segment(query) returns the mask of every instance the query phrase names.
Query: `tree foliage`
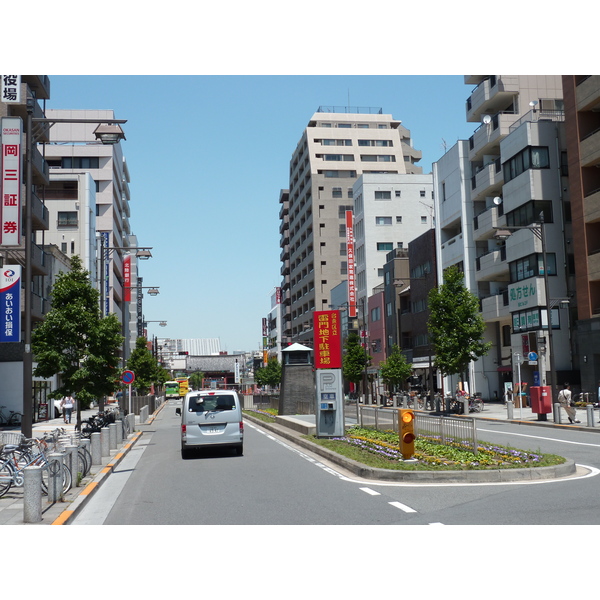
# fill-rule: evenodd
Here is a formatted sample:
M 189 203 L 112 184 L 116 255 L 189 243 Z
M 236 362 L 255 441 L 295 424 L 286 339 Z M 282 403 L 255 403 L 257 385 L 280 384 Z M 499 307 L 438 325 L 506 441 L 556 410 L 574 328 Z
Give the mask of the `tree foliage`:
M 192 388 L 196 390 L 201 389 L 203 384 L 204 373 L 200 371 L 196 371 L 191 374 L 189 379 L 189 383 Z
M 72 256 L 71 261 L 71 270 L 58 275 L 52 290 L 52 307 L 44 321 L 32 331 L 32 350 L 37 364 L 33 375 L 46 378 L 59 374 L 61 385 L 50 393 L 51 398 L 58 398 L 72 393 L 78 399 L 78 409 L 88 407 L 92 399 L 112 394 L 118 385 L 119 352 L 124 339 L 121 333 L 121 324 L 114 313 L 103 317 L 99 307 L 99 292 L 90 285 L 89 272 L 83 269 L 79 256 Z
M 132 370 L 135 374 L 135 385 L 141 395 L 146 395 L 153 384 L 161 384 L 165 382 L 166 371 L 160 367 L 156 359 L 148 348 L 148 342 L 146 338 L 142 336 L 137 338 L 135 348 L 131 353 L 127 363 L 127 369 Z
M 282 369 L 281 365 L 276 357 L 273 357 L 269 359 L 266 367 L 260 368 L 255 371 L 254 376 L 255 382 L 260 386 L 269 385 L 273 387 L 277 386 L 281 383 L 282 375 Z
M 432 345 L 435 350 L 435 363 L 444 375 L 464 374 L 469 363 L 484 355 L 489 351 L 491 344 L 482 341 L 485 330 L 485 323 L 479 311 L 479 299 L 464 287 L 464 274 L 454 265 L 445 271 L 443 284 L 437 288 L 430 290 L 428 298 L 430 313 L 428 324 Z
M 384 362 L 380 363 L 380 370 L 382 379 L 384 383 L 390 391 L 394 391 L 397 387 L 407 380 L 412 371 L 411 365 L 407 363 L 405 356 L 397 345 L 393 345 L 390 356 Z
M 360 337 L 355 333 L 350 333 L 348 336 L 344 345 L 343 368 L 343 375 L 346 380 L 357 385 L 362 379 L 365 371 L 365 367 L 369 365 L 371 361 L 371 357 L 367 354 L 360 341 Z

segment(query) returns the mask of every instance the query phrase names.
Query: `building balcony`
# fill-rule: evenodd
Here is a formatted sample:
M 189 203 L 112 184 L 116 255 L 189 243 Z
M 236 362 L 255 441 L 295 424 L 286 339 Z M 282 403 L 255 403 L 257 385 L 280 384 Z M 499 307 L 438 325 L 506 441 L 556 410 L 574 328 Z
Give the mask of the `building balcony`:
M 471 180 L 471 200 L 476 201 L 480 199 L 484 196 L 490 196 L 501 195 L 503 180 L 503 173 L 500 158 L 498 158 L 493 161 L 488 163 L 477 171 Z
M 49 211 L 36 194 L 32 193 L 31 197 L 32 199 L 32 222 L 34 230 L 49 230 Z
M 463 235 L 462 233 L 441 244 L 443 265 L 445 266 L 453 264 L 460 260 L 464 257 Z
M 483 161 L 484 155 L 499 155 L 499 145 L 501 140 L 509 134 L 511 125 L 515 122 L 515 113 L 498 113 L 492 116 L 489 124 L 482 124 L 469 139 L 469 161 L 474 162 Z
M 48 271 L 46 254 L 41 247 L 35 244 L 32 244 L 31 261 L 32 275 L 48 275 Z
M 586 223 L 592 223 L 590 222 L 600 221 L 600 188 L 584 198 L 584 219 Z
M 466 106 L 467 122 L 481 122 L 483 115 L 487 114 L 491 115 L 503 110 L 512 103 L 512 99 L 519 93 L 519 81 L 517 76 L 490 76 L 479 83 L 471 95 L 467 100 Z
M 481 310 L 482 318 L 487 322 L 495 322 L 507 320 L 510 318 L 509 305 L 508 290 L 506 290 L 499 294 L 493 295 L 482 299 L 481 304 Z
M 600 281 L 600 250 L 588 256 L 588 273 L 589 281 Z
M 29 86 L 37 99 L 50 99 L 50 78 L 46 75 L 22 75 L 22 81 L 26 82 Z
M 580 141 L 580 154 L 582 167 L 596 166 L 600 165 L 600 129 L 598 129 Z
M 576 87 L 576 108 L 578 112 L 596 109 L 600 106 L 600 75 L 592 75 L 579 82 Z
M 483 240 L 492 238 L 496 232 L 494 228 L 506 226 L 506 217 L 503 213 L 502 205 L 498 206 L 493 206 L 478 215 L 474 219 L 474 237 L 475 241 Z
M 476 277 L 477 281 L 508 281 L 509 277 L 509 269 L 506 260 L 506 252 L 504 245 L 500 249 L 492 251 L 476 258 Z
M 32 151 L 32 177 L 34 185 L 49 185 L 50 181 L 49 165 L 43 157 L 37 147 L 34 147 Z

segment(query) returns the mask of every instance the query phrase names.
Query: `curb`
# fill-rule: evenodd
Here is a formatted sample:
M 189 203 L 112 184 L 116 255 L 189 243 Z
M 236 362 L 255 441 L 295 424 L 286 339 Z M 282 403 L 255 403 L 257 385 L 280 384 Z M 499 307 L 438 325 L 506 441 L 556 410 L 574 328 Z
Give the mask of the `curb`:
M 130 441 L 126 442 L 122 447 L 94 477 L 70 504 L 70 508 L 64 510 L 50 525 L 68 525 L 82 509 L 85 504 L 95 493 L 124 457 L 139 440 L 144 431 L 135 431 Z M 145 423 L 138 423 L 137 427 L 151 424 L 155 419 L 162 409 L 166 406 L 167 402 L 163 402 L 159 408 L 151 415 Z
M 121 450 L 104 466 L 71 503 L 69 509 L 65 509 L 50 525 L 68 525 L 81 510 L 88 499 L 92 497 L 111 473 L 137 441 L 141 438 L 143 432 L 139 431 L 134 433 L 132 439 L 122 446 Z
M 285 430 L 247 414 L 243 417 L 263 427 L 272 432 L 346 469 L 355 475 L 367 479 L 376 480 L 421 483 L 482 483 L 499 482 L 532 481 L 561 478 L 575 474 L 576 466 L 574 460 L 568 459 L 563 464 L 545 467 L 534 467 L 519 469 L 470 470 L 460 471 L 400 471 L 372 468 L 347 458 L 302 438 L 300 434 Z

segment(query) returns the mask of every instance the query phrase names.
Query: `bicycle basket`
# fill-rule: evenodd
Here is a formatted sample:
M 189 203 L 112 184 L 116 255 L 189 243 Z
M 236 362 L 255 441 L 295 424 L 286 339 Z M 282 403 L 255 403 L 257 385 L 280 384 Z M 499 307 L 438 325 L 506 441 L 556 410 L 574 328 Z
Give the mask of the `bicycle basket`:
M 0 433 L 0 445 L 19 445 L 25 437 L 21 432 L 10 432 L 4 431 Z

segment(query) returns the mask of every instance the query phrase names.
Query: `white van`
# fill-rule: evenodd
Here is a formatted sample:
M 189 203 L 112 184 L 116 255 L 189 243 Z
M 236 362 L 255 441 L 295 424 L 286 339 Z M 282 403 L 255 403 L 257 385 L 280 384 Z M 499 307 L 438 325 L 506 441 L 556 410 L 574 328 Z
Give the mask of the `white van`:
M 242 416 L 242 410 L 239 398 L 236 392 L 232 390 L 200 390 L 187 393 L 183 400 L 182 407 L 176 409 L 176 414 L 181 415 L 181 450 L 182 458 L 187 458 L 191 450 L 204 447 L 233 447 L 238 455 L 243 455 L 243 438 L 244 430 Z

